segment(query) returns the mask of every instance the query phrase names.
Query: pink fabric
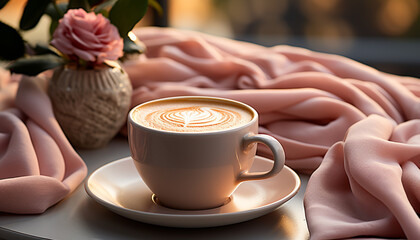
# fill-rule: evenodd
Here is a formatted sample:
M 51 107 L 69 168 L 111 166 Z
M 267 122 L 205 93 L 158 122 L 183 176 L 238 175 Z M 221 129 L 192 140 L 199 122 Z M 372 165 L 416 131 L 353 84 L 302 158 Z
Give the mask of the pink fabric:
M 271 48 L 190 32 L 171 29 L 143 28 L 136 32 L 138 36 L 147 46 L 147 54 L 137 61 L 126 63 L 125 68 L 129 74 L 134 87 L 133 105 L 156 98 L 180 95 L 204 95 L 224 97 L 242 101 L 256 108 L 260 115 L 260 132 L 271 134 L 279 140 L 286 149 L 287 164 L 299 171 L 312 172 L 319 166 L 328 149 L 335 143 L 342 140 L 347 130 L 350 126 L 372 114 L 376 114 L 400 123 L 406 120 L 420 117 L 419 84 L 417 79 L 400 77 L 385 74 L 367 66 L 343 57 L 318 53 L 303 49 L 286 46 L 278 46 Z M 261 148 L 260 154 L 265 155 L 270 153 L 269 149 Z
M 285 148 L 288 165 L 300 172 L 312 173 L 305 195 L 305 208 L 311 239 L 330 239 L 360 237 L 420 239 L 420 118 L 420 83 L 418 79 L 386 74 L 346 58 L 334 55 L 329 55 L 287 46 L 266 47 L 191 32 L 172 29 L 142 28 L 135 33 L 147 46 L 147 54 L 124 64 L 133 84 L 134 92 L 132 102 L 133 106 L 149 100 L 163 97 L 185 95 L 206 95 L 230 98 L 242 101 L 256 108 L 260 115 L 260 132 L 270 134 L 279 140 Z M 0 211 L 20 213 L 39 213 L 69 194 L 82 180 L 86 174 L 86 167 L 65 138 L 53 116 L 50 103 L 40 86 L 31 79 L 23 78 L 15 102 L 13 101 L 17 83 L 10 75 L 0 75 L 0 131 Z M 268 150 L 260 146 L 259 154 L 269 156 Z
M 407 237 L 411 239 L 420 239 L 419 204 L 420 181 L 419 177 L 420 141 L 420 83 L 418 79 L 389 75 L 344 57 L 319 53 L 288 46 L 265 47 L 191 32 L 172 29 L 142 28 L 135 32 L 147 47 L 147 54 L 124 65 L 132 81 L 134 90 L 132 106 L 157 98 L 184 95 L 204 95 L 230 98 L 244 102 L 256 108 L 260 115 L 260 132 L 270 134 L 279 140 L 285 148 L 288 165 L 298 171 L 309 173 L 316 171 L 311 177 L 305 196 L 306 215 L 312 239 L 324 239 L 347 238 L 356 236 L 371 237 Z M 269 156 L 268 150 L 260 146 L 259 154 Z
M 14 104 L 14 99 L 17 91 L 18 85 L 20 78 L 17 76 L 11 76 L 10 72 L 0 67 L 0 111 L 13 106 Z
M 357 236 L 371 236 L 416 239 L 420 239 L 420 220 L 418 215 L 420 211 L 420 120 L 416 119 L 399 124 L 377 115 L 373 115 L 353 125 L 349 130 L 344 140 L 333 145 L 326 155 L 319 169 L 311 176 L 305 196 L 305 205 L 308 223 L 312 239 L 339 239 Z
M 49 207 L 57 203 L 74 190 L 82 181 L 87 173 L 87 168 L 82 160 L 70 145 L 54 117 L 50 101 L 45 92 L 45 80 L 43 86 L 41 79 L 22 77 L 14 104 L 15 108 L 4 105 L 0 115 L 0 212 L 19 213 L 25 214 L 42 213 Z M 5 88 L 18 84 L 9 80 L 6 84 L 7 77 L 0 78 L 0 82 L 4 83 Z M 13 100 L 15 91 L 13 86 L 9 89 L 4 90 Z

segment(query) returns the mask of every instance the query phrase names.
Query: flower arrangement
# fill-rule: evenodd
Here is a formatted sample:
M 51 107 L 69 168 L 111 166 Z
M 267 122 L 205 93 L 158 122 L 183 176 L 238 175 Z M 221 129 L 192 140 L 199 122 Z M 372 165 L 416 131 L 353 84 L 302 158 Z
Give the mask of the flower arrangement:
M 150 5 L 158 11 L 161 11 L 159 4 L 154 0 L 71 0 L 65 2 L 54 0 L 27 0 L 19 25 L 19 31 L 0 21 L 0 60 L 12 61 L 7 68 L 12 72 L 34 76 L 46 70 L 54 68 L 64 64 L 71 64 L 78 68 L 91 69 L 122 57 L 124 53 L 140 53 L 143 48 L 127 37 L 130 30 L 142 19 Z M 46 47 L 38 45 L 34 47 L 27 44 L 20 34 L 20 31 L 25 31 L 34 28 L 45 13 L 51 18 L 50 33 L 52 37 L 51 46 Z M 9 0 L 2 0 L 0 4 L 0 9 L 6 5 Z
M 74 147 L 95 148 L 102 147 L 114 137 L 125 123 L 130 104 L 132 89 L 130 80 L 125 72 L 115 60 L 120 59 L 126 53 L 139 53 L 142 49 L 133 41 L 128 38 L 128 34 L 131 30 L 144 16 L 149 6 L 154 6 L 159 12 L 160 6 L 153 0 L 70 0 L 66 2 L 59 0 L 27 0 L 20 22 L 18 31 L 0 21 L 0 59 L 11 61 L 7 67 L 10 72 L 34 76 L 48 69 L 54 69 L 48 85 L 47 93 L 52 103 L 54 114 L 64 133 Z M 37 46 L 33 47 L 26 44 L 19 31 L 25 31 L 34 28 L 44 14 L 48 15 L 51 19 L 50 31 L 51 41 L 48 47 Z M 8 0 L 0 0 L 0 9 L 4 7 Z
M 61 52 L 70 61 L 76 63 L 77 66 L 81 66 L 87 68 L 92 68 L 103 63 L 107 60 L 116 60 L 123 56 L 123 41 L 119 34 L 118 30 L 115 26 L 111 24 L 109 20 L 99 13 L 98 15 L 93 12 L 88 13 L 83 9 L 70 9 L 60 21 L 58 26 L 54 32 L 51 44 L 53 46 Z

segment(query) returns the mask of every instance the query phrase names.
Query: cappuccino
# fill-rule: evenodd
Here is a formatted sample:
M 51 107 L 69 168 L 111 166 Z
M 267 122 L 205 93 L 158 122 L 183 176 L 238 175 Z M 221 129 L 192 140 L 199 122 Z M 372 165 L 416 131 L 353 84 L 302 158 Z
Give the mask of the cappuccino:
M 276 175 L 283 167 L 285 159 L 284 152 L 279 142 L 271 136 L 258 133 L 258 113 L 251 107 L 239 102 L 222 98 L 185 96 L 160 99 L 141 104 L 131 110 L 128 119 L 128 138 L 131 154 L 134 164 L 142 179 L 158 199 L 158 203 L 166 207 L 178 209 L 207 209 L 221 206 L 229 201 L 229 197 L 242 181 L 263 179 Z M 273 152 L 274 162 L 272 169 L 267 172 L 248 172 L 252 165 L 257 149 L 257 143 L 263 143 Z
M 150 128 L 167 131 L 176 132 L 204 132 L 217 131 L 241 126 L 251 121 L 253 117 L 253 113 L 239 104 L 214 101 L 215 100 L 207 100 L 190 98 L 186 100 L 179 100 L 175 99 L 164 101 L 152 102 L 139 106 L 133 111 L 132 116 L 133 120 L 139 124 Z

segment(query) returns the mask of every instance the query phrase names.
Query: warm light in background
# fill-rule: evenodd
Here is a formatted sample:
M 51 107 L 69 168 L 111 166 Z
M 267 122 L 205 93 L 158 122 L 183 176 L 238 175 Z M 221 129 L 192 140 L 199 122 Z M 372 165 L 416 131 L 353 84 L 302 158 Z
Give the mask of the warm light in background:
M 26 0 L 10 0 L 4 8 L 0 10 L 0 21 L 1 21 L 17 29 L 19 25 L 20 16 L 21 17 Z M 47 16 L 43 16 L 40 21 L 36 28 L 28 31 L 22 31 L 23 38 L 27 41 L 32 44 L 40 43 L 45 45 L 49 40 L 49 34 L 50 18 Z
M 226 37 L 252 42 L 263 45 L 269 46 L 285 44 L 307 48 L 316 51 L 339 54 L 372 66 L 384 71 L 402 75 L 408 75 L 420 77 L 420 57 L 417 52 L 420 47 L 420 0 L 224 0 L 206 0 L 202 1 L 186 0 L 168 0 L 169 12 L 169 25 L 178 28 L 191 29 Z
M 281 0 L 229 0 L 225 1 L 207 0 L 169 0 L 169 24 L 174 27 L 197 30 L 205 32 L 214 32 L 219 35 L 228 35 L 253 34 L 258 38 L 270 37 L 267 35 L 276 35 L 283 38 L 289 35 L 301 35 L 323 37 L 345 37 L 354 36 L 358 37 L 375 36 L 389 36 L 404 35 L 414 26 L 415 22 L 419 22 L 419 0 L 371 0 L 367 1 L 361 0 Z
M 420 77 L 420 69 L 416 70 L 420 64 L 420 58 L 414 49 L 420 49 L 420 0 L 167 0 L 167 20 L 169 27 L 199 31 L 219 36 L 247 41 L 268 46 L 286 44 L 308 48 L 312 50 L 340 54 L 354 59 L 369 65 L 376 62 L 394 65 L 398 64 L 404 68 L 408 67 Z M 11 0 L 0 12 L 0 20 L 17 27 L 26 0 Z M 49 40 L 49 17 L 44 16 L 34 30 L 23 32 L 25 40 L 31 43 L 40 43 L 47 44 Z M 159 18 L 153 11 L 149 11 L 137 27 L 153 25 L 153 21 Z
M 199 0 L 201 1 L 193 0 L 173 0 L 168 3 L 170 4 L 169 11 L 169 20 L 171 25 L 178 26 L 182 26 L 186 28 L 192 28 L 203 27 L 210 18 L 212 7 L 211 0 Z
M 232 37 L 231 31 L 225 15 L 218 11 L 215 5 L 215 1 L 211 0 L 169 0 L 168 3 L 169 8 L 168 11 L 169 19 L 169 23 L 171 27 L 193 30 L 205 32 L 211 34 L 228 37 Z
M 16 28 L 19 24 L 19 19 L 22 14 L 23 10 L 23 7 L 26 1 L 24 0 L 10 0 L 7 4 L 0 12 L 0 20 Z
M 365 19 L 367 25 L 372 24 L 372 35 L 395 36 L 403 35 L 411 29 L 415 23 L 419 24 L 419 0 L 371 0 L 367 1 L 325 0 L 228 0 L 224 1 L 210 0 L 168 0 L 168 13 L 169 25 L 173 27 L 200 31 L 221 36 L 230 37 L 252 34 L 255 39 L 263 42 L 275 36 L 286 40 L 289 36 L 298 35 L 309 37 L 327 37 L 333 39 L 344 37 L 361 36 L 370 33 L 359 33 L 358 28 L 367 26 L 358 26 L 351 22 L 361 23 L 356 18 L 367 18 L 347 6 L 355 6 L 360 5 L 360 11 L 370 11 L 371 19 Z M 11 0 L 0 12 L 0 20 L 17 28 L 26 0 Z M 24 32 L 25 39 L 31 42 L 48 42 L 48 34 L 49 18 L 44 15 L 39 26 L 34 30 Z M 149 23 L 146 18 L 143 22 Z M 143 23 L 139 26 L 148 25 Z
M 380 9 L 377 16 L 378 27 L 382 30 L 387 34 L 392 35 L 399 35 L 405 32 L 411 27 L 418 16 L 419 12 L 419 5 L 418 1 L 414 0 L 387 0 Z

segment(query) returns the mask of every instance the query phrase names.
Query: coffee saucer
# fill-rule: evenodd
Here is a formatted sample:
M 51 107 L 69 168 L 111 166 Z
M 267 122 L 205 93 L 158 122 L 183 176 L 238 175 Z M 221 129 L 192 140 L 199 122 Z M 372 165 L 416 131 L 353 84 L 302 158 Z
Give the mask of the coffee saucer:
M 204 210 L 180 210 L 168 208 L 160 205 L 155 201 L 152 193 L 140 177 L 130 156 L 102 166 L 91 174 L 85 183 L 85 188 L 88 194 L 96 201 L 110 210 L 118 214 L 131 219 L 146 223 L 164 226 L 189 228 L 208 227 L 227 225 L 245 221 L 259 217 L 275 210 L 294 196 L 298 192 L 301 183 L 297 174 L 286 165 L 280 173 L 273 177 L 263 180 L 247 181 L 240 184 L 226 204 L 220 207 Z M 266 171 L 272 168 L 272 161 L 262 157 L 256 156 L 251 171 Z

